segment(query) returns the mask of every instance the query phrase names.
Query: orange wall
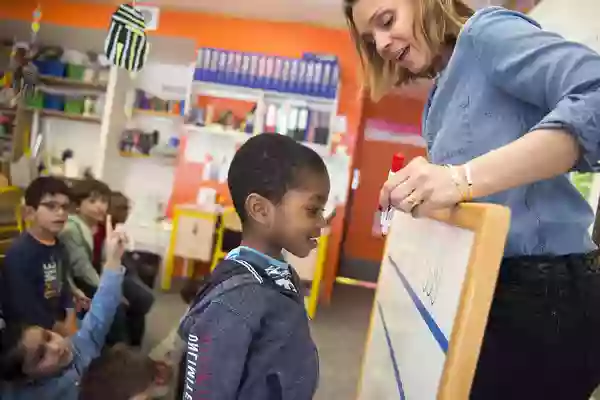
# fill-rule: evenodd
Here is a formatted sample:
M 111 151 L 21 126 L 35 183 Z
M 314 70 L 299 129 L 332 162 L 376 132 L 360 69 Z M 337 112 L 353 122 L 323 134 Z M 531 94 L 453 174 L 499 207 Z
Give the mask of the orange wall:
M 393 154 L 400 152 L 404 153 L 407 162 L 415 156 L 425 155 L 424 149 L 417 147 L 402 144 L 361 140 L 359 149 L 354 167 L 360 169 L 360 183 L 358 188 L 353 194 L 352 208 L 349 213 L 349 223 L 343 250 L 345 258 L 354 258 L 378 262 L 382 259 L 385 240 L 381 237 L 372 236 L 372 230 L 374 215 L 377 209 L 379 191 L 387 176 Z M 390 123 L 409 125 L 420 127 L 422 110 L 424 105 L 423 101 L 394 96 L 388 96 L 376 104 L 366 100 L 363 111 L 363 122 L 360 129 L 363 130 L 364 122 L 370 119 L 383 120 Z
M 190 38 L 196 41 L 197 47 L 209 47 L 293 57 L 299 57 L 304 52 L 335 54 L 339 58 L 341 69 L 341 89 L 338 113 L 348 117 L 348 137 L 344 141 L 351 154 L 354 150 L 362 109 L 357 72 L 358 61 L 348 33 L 344 30 L 331 29 L 296 23 L 281 23 L 250 20 L 196 13 L 165 10 L 161 12 L 158 30 L 150 34 L 155 35 Z M 116 6 L 112 5 L 72 2 L 65 0 L 25 0 L 4 2 L 0 10 L 0 19 L 14 19 L 30 21 L 34 9 L 40 3 L 42 10 L 42 20 L 39 35 L 43 38 L 43 24 L 49 23 L 72 27 L 108 29 L 110 17 Z M 328 268 L 324 284 L 324 297 L 329 298 L 336 271 L 330 268 L 338 263 L 342 229 L 342 218 L 337 218 L 334 224 L 327 259 Z M 185 169 L 178 171 L 175 185 L 177 198 L 183 200 L 191 195 L 194 201 L 200 181 L 180 180 L 179 176 L 194 176 L 201 179 L 201 165 L 188 164 L 178 167 Z M 340 209 L 337 215 L 344 216 L 344 210 Z M 183 193 L 178 192 L 177 188 L 183 188 Z

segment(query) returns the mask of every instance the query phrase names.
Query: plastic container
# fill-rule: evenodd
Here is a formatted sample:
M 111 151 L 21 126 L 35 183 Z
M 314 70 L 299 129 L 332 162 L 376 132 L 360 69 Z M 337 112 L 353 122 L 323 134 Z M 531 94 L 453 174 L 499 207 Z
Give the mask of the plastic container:
M 84 98 L 78 97 L 67 97 L 64 104 L 64 111 L 69 113 L 76 114 L 83 114 L 84 108 Z
M 85 70 L 86 72 L 86 67 L 82 65 L 68 64 L 66 70 L 66 76 L 69 78 L 82 81 L 84 80 Z
M 35 92 L 26 96 L 26 106 L 29 107 L 37 109 L 42 109 L 44 105 L 44 95 L 42 91 L 36 90 Z
M 52 110 L 63 111 L 64 109 L 65 101 L 64 96 L 60 95 L 46 94 L 44 97 L 44 108 L 47 109 Z
M 66 65 L 60 61 L 54 60 L 42 60 L 40 61 L 36 61 L 35 64 L 38 68 L 38 72 L 42 75 L 46 75 L 58 77 L 64 77 L 65 75 Z

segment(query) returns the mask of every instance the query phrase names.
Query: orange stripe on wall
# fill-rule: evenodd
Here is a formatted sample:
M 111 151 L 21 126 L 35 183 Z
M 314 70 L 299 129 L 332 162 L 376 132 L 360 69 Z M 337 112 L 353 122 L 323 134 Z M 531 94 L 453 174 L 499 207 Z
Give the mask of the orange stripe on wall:
M 358 80 L 358 62 L 353 45 L 347 32 L 342 29 L 333 29 L 297 23 L 284 23 L 250 20 L 199 13 L 163 10 L 160 15 L 158 30 L 150 34 L 155 35 L 189 38 L 196 41 L 197 47 L 209 47 L 293 57 L 298 57 L 305 52 L 334 54 L 339 58 L 341 69 L 341 89 L 338 113 L 347 117 L 349 152 L 352 155 L 356 146 L 358 128 L 362 110 L 361 92 Z M 24 0 L 5 2 L 0 9 L 0 18 L 31 21 L 33 9 L 40 3 L 42 10 L 42 20 L 39 34 L 42 39 L 44 22 L 77 28 L 92 28 L 108 30 L 110 17 L 117 5 L 78 2 L 62 0 Z M 180 163 L 176 173 L 173 202 L 177 203 L 195 201 L 197 190 L 201 183 L 202 166 L 185 163 Z M 330 296 L 338 262 L 342 229 L 343 210 L 338 210 L 339 217 L 334 224 L 329 242 L 326 275 L 323 292 L 326 299 Z

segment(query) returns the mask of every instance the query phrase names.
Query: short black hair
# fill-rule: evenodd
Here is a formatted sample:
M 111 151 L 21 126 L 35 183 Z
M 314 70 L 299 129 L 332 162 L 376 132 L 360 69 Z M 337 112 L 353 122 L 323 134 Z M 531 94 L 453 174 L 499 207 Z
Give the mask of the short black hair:
M 120 344 L 111 348 L 105 349 L 101 356 L 93 360 L 82 376 L 79 395 L 79 400 L 128 400 L 138 394 L 145 392 L 152 386 L 156 373 L 154 362 L 147 356 L 124 345 Z
M 109 202 L 112 192 L 108 185 L 101 181 L 94 179 L 90 178 L 86 178 L 81 180 L 74 182 L 73 187 L 71 191 L 71 196 L 74 203 L 78 206 L 85 200 L 92 197 L 97 196 L 104 197 Z
M 289 190 L 300 187 L 302 183 L 302 174 L 308 172 L 327 175 L 327 169 L 322 158 L 313 150 L 285 135 L 269 133 L 264 133 L 252 137 L 245 142 L 236 153 L 231 163 L 228 173 L 228 185 L 234 206 L 242 222 L 246 223 L 247 217 L 245 206 L 246 200 L 250 194 L 255 193 L 266 198 L 275 204 L 279 203 Z
M 66 182 L 60 178 L 48 176 L 49 177 L 39 177 L 32 181 L 26 189 L 24 194 L 25 200 L 25 204 L 36 209 L 38 208 L 44 196 L 61 194 L 71 198 L 71 192 Z
M 16 322 L 9 322 L 1 332 L 0 349 L 0 381 L 11 382 L 20 382 L 24 381 L 28 378 L 24 372 L 24 364 L 26 351 L 22 343 L 23 336 L 26 330 L 33 326 Z

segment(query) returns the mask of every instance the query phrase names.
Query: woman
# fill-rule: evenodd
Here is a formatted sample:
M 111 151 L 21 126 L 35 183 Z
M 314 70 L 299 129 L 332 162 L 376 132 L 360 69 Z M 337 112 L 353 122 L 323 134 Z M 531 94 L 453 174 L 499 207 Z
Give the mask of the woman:
M 380 195 L 380 205 L 419 215 L 471 200 L 501 204 L 511 208 L 511 227 L 472 391 L 473 399 L 554 399 L 587 400 L 600 380 L 600 265 L 597 252 L 587 230 L 594 217 L 591 209 L 568 180 L 566 173 L 572 169 L 589 171 L 596 162 L 600 143 L 600 56 L 588 48 L 542 30 L 534 21 L 518 13 L 495 7 L 475 12 L 459 0 L 345 0 L 345 11 L 351 33 L 360 54 L 373 97 L 377 98 L 392 87 L 404 84 L 418 77 L 435 77 L 435 83 L 424 111 L 422 130 L 428 144 L 429 160 L 416 158 L 385 184 Z

